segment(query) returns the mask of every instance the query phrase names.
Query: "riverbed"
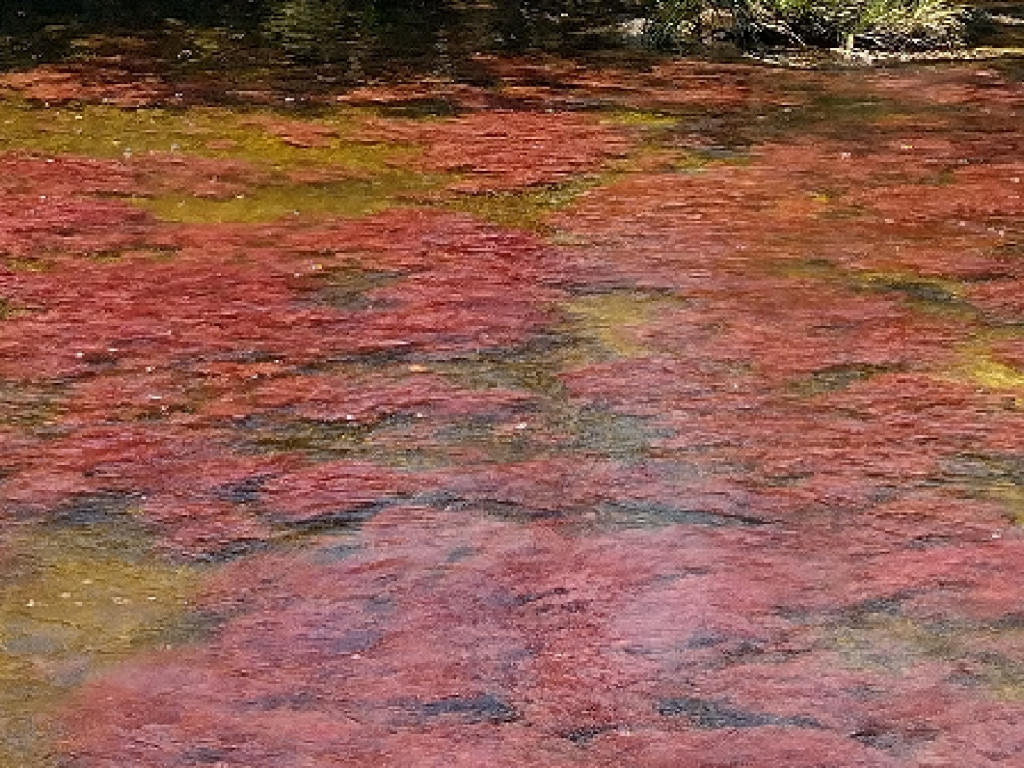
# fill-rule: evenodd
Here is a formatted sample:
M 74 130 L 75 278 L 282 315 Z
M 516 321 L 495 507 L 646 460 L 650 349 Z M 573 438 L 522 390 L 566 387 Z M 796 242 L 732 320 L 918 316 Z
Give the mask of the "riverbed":
M 387 80 L 269 71 L 256 61 L 222 74 L 162 60 L 145 40 L 93 38 L 88 56 L 0 74 L 0 764 L 3 768 L 366 767 L 767 766 L 849 768 L 1016 765 L 1024 751 L 1024 94 L 1019 59 L 793 69 L 752 62 L 650 57 L 470 56 L 455 70 Z

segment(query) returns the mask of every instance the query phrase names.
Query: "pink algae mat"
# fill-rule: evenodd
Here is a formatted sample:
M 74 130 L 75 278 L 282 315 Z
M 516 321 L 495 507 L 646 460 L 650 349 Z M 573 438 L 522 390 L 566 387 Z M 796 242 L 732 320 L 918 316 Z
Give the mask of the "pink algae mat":
M 431 83 L 340 92 L 322 108 L 353 110 L 343 129 L 306 115 L 278 115 L 274 93 L 261 95 L 254 130 L 298 153 L 377 144 L 402 148 L 390 165 L 434 180 L 369 212 L 178 222 L 150 203 L 181 192 L 215 204 L 284 184 L 274 169 L 210 136 L 206 152 L 117 155 L 10 145 L 0 156 L 0 568 L 11 573 L 0 620 L 0 764 L 81 768 L 482 766 L 887 768 L 1020 766 L 1024 748 L 1024 160 L 1024 88 L 982 65 L 825 73 L 682 62 L 636 71 L 493 59 L 497 88 Z M 177 93 L 182 110 L 202 110 L 205 95 L 155 77 L 133 86 L 114 63 L 96 73 L 56 67 L 4 78 L 18 110 L 157 109 Z M 302 163 L 286 170 L 295 193 L 348 178 L 338 168 Z M 445 98 L 455 114 L 422 121 L 399 116 L 391 106 Z M 102 610 L 77 597 L 91 568 L 112 581 Z M 145 613 L 173 592 L 176 608 Z

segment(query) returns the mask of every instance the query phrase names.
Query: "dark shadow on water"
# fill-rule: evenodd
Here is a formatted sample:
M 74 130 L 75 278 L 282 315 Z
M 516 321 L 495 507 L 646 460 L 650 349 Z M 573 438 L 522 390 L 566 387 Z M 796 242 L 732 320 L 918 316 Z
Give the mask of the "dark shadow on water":
M 131 3 L 96 0 L 69 2 L 17 0 L 0 5 L 0 68 L 20 67 L 74 57 L 82 52 L 82 41 L 91 37 L 129 34 L 182 45 L 174 57 L 184 67 L 233 50 L 234 56 L 222 56 L 225 64 L 245 50 L 261 59 L 269 49 L 271 55 L 299 65 L 335 65 L 340 75 L 355 80 L 405 69 L 453 76 L 474 54 L 534 50 L 583 51 L 607 47 L 618 24 L 641 13 L 642 1 L 630 0 L 585 4 L 543 0 L 468 2 L 456 0 L 231 0 L 197 3 L 186 0 L 143 0 Z
M 656 706 L 656 711 L 661 715 L 667 717 L 687 717 L 695 727 L 706 729 L 718 729 L 753 728 L 771 726 L 819 729 L 823 727 L 821 723 L 811 717 L 803 716 L 781 716 L 738 709 L 719 701 L 687 697 L 661 700 Z
M 476 696 L 447 698 L 423 703 L 414 708 L 421 717 L 429 719 L 447 716 L 454 717 L 466 723 L 491 723 L 495 724 L 512 722 L 522 717 L 511 704 L 491 694 L 484 694 Z

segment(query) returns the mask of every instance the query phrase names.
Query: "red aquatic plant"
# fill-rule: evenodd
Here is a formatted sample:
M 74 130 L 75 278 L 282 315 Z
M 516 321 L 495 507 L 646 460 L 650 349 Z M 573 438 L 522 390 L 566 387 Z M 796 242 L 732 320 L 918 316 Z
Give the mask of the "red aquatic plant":
M 170 224 L 108 196 L 239 193 L 269 178 L 250 163 L 157 154 L 115 161 L 4 156 L 2 251 L 0 343 L 2 467 L 0 526 L 118 522 L 125 513 L 151 531 L 163 555 L 211 562 L 190 621 L 207 629 L 178 648 L 153 647 L 90 678 L 61 705 L 62 753 L 72 766 L 303 765 L 505 764 L 530 767 L 782 764 L 796 766 L 1008 765 L 1021 748 L 1018 685 L 1021 543 L 1018 526 L 1021 414 L 1016 402 L 1017 167 L 997 146 L 1017 147 L 1014 85 L 973 68 L 828 75 L 684 62 L 631 70 L 556 62 L 478 61 L 504 80 L 504 90 L 433 83 L 363 89 L 351 98 L 381 104 L 444 96 L 457 114 L 422 123 L 380 112 L 360 137 L 418 146 L 417 169 L 461 175 L 452 190 L 485 194 L 574 181 L 609 167 L 642 138 L 658 145 L 634 167 L 585 191 L 534 235 L 437 209 L 449 196 L 352 220 L 299 218 L 256 224 Z M 324 126 L 292 116 L 258 123 L 293 145 L 340 141 Z M 853 104 L 830 125 L 818 91 L 827 83 Z M 959 113 L 922 103 L 921 94 L 970 108 Z M 116 93 L 113 74 L 85 96 Z
M 28 98 L 42 102 L 97 101 L 124 107 L 141 107 L 163 102 L 174 97 L 173 87 L 154 73 L 141 72 L 129 64 L 112 57 L 67 65 L 45 65 L 22 72 L 5 73 L 0 79 L 0 88 L 12 90 Z
M 813 556 L 790 534 L 669 529 L 577 538 L 543 526 L 526 527 L 463 515 L 454 527 L 441 514 L 397 506 L 368 525 L 362 543 L 325 542 L 303 558 L 259 557 L 231 567 L 215 582 L 203 605 L 231 616 L 210 645 L 177 652 L 175 659 L 157 653 L 86 687 L 66 720 L 74 752 L 95 765 L 123 755 L 140 765 L 168 765 L 197 748 L 246 765 L 272 765 L 282 750 L 310 761 L 341 753 L 347 765 L 397 765 L 389 755 L 398 741 L 407 755 L 431 759 L 446 744 L 460 765 L 481 757 L 524 760 L 527 765 L 611 765 L 626 753 L 648 765 L 662 765 L 671 749 L 708 755 L 701 765 L 722 765 L 760 752 L 793 762 L 827 755 L 841 765 L 897 766 L 903 749 L 985 764 L 992 753 L 973 738 L 983 731 L 1016 744 L 1008 727 L 1021 713 L 1017 704 L 973 698 L 948 679 L 954 663 L 905 648 L 897 675 L 845 657 L 830 638 L 874 614 L 870 605 L 842 592 L 864 559 L 822 549 Z M 157 719 L 161 724 L 159 742 L 139 738 Z M 106 717 L 91 716 L 103 700 Z
M 422 155 L 417 161 L 425 170 L 465 174 L 465 178 L 451 185 L 453 189 L 465 192 L 482 193 L 569 181 L 576 174 L 599 171 L 609 159 L 623 155 L 628 147 L 626 138 L 612 127 L 581 114 L 490 110 L 438 122 L 402 123 L 378 121 L 364 128 L 366 137 L 409 142 L 422 146 Z

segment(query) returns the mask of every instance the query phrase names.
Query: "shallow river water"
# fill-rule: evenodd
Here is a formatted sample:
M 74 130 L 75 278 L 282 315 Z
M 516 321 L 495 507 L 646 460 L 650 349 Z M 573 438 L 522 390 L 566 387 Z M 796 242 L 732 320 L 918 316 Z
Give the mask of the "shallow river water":
M 1024 739 L 1024 92 L 1018 59 L 822 71 L 784 70 L 750 63 L 475 56 L 472 75 L 353 87 L 253 69 L 224 75 L 161 66 L 140 40 L 96 41 L 92 55 L 0 76 L 0 767 L 162 768 L 202 765 L 256 768 L 785 766 L 789 768 L 1019 767 Z

